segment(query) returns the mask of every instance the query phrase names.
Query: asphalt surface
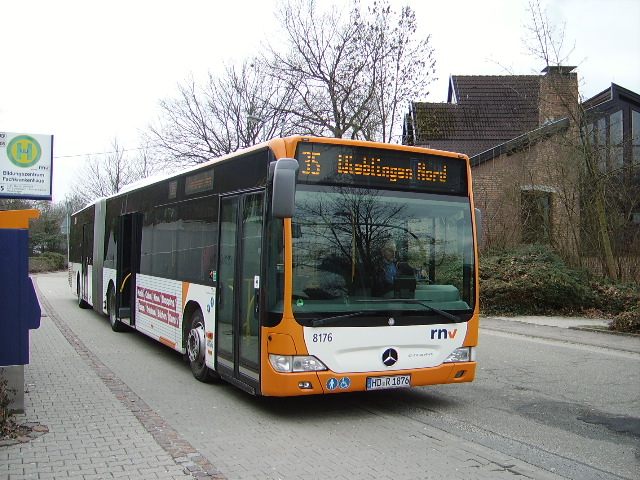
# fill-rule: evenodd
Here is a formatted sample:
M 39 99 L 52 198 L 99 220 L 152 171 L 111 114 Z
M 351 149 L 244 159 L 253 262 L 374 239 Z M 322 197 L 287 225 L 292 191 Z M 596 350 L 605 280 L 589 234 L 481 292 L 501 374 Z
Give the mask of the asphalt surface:
M 171 425 L 144 402 L 144 392 L 133 392 L 78 336 L 47 298 L 47 289 L 51 282 L 66 282 L 64 274 L 34 276 L 43 312 L 41 327 L 31 333 L 31 363 L 25 367 L 25 414 L 17 416 L 17 421 L 35 426 L 32 436 L 0 444 L 0 479 L 54 479 L 63 478 L 89 480 L 120 478 L 129 479 L 185 479 L 204 478 L 215 479 L 238 478 L 234 471 L 221 468 L 215 458 L 206 458 L 183 437 L 179 425 Z M 431 473 L 419 478 L 458 479 L 530 478 L 543 480 L 563 477 L 432 426 L 421 427 L 432 448 L 421 449 L 419 455 L 424 463 L 432 466 Z M 596 329 L 609 323 L 604 320 L 546 317 L 517 317 L 513 318 L 483 318 L 482 328 L 530 336 L 534 336 L 640 353 L 640 337 L 609 334 Z M 250 473 L 241 478 L 271 479 L 285 477 L 269 475 L 250 453 L 242 460 Z M 319 474 L 303 473 L 285 478 L 361 478 L 356 470 L 350 475 L 331 473 Z M 389 418 L 389 433 L 406 434 Z M 397 478 L 414 478 L 399 472 Z

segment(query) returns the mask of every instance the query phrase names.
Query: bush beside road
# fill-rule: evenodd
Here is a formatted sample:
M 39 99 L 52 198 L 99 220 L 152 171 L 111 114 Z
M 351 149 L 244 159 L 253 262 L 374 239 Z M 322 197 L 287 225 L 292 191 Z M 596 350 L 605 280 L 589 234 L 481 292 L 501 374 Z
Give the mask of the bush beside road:
M 617 331 L 640 334 L 640 286 L 634 283 L 618 284 L 596 278 L 585 270 L 571 268 L 556 254 L 550 248 L 543 246 L 533 246 L 523 248 L 492 253 L 482 256 L 480 263 L 480 282 L 481 310 L 484 315 L 552 315 L 589 317 L 610 319 L 609 329 Z

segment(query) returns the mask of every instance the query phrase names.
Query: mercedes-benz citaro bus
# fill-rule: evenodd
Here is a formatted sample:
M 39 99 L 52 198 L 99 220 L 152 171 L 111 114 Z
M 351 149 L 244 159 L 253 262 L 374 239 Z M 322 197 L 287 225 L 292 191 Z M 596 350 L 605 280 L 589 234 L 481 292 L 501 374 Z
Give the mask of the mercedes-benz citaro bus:
M 221 378 L 255 395 L 287 396 L 371 390 L 472 381 L 476 370 L 475 352 L 479 330 L 477 230 L 481 221 L 473 205 L 469 159 L 463 155 L 415 147 L 340 139 L 297 136 L 275 139 L 158 180 L 148 180 L 88 206 L 71 216 L 69 280 L 80 306 L 106 314 L 114 331 L 134 329 L 186 355 L 194 376 L 202 382 Z

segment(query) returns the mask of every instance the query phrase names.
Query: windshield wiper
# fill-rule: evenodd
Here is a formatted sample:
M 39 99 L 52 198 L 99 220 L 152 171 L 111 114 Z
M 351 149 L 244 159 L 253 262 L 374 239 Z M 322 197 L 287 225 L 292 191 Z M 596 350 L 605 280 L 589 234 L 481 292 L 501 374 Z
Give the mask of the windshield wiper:
M 326 325 L 342 319 L 361 315 L 366 314 L 372 314 L 381 313 L 385 310 L 366 310 L 364 311 L 357 311 L 342 315 L 322 318 L 315 319 L 311 321 L 311 326 L 314 327 L 324 326 Z
M 372 299 L 368 300 L 358 300 L 355 302 L 368 303 L 394 303 L 417 304 L 423 306 L 429 309 L 434 312 L 439 314 L 447 318 L 456 322 L 460 322 L 462 320 L 460 318 L 452 314 L 429 305 L 423 302 L 428 301 L 433 301 L 431 300 L 426 300 L 404 299 Z
M 381 300 L 373 299 L 371 300 L 357 300 L 357 302 L 364 303 L 394 303 L 417 304 L 423 306 L 428 309 L 445 317 L 456 322 L 460 322 L 460 318 L 450 313 L 431 306 L 423 302 L 431 300 L 398 299 L 387 299 Z M 388 310 L 367 310 L 363 311 L 357 311 L 342 315 L 315 319 L 311 321 L 311 326 L 313 327 L 326 326 L 327 325 L 343 319 L 366 314 L 374 314 L 386 312 Z

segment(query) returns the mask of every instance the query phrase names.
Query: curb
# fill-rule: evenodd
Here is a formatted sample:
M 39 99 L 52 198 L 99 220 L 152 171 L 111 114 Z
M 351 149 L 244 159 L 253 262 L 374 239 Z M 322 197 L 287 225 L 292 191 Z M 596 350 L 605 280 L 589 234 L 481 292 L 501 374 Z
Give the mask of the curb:
M 587 326 L 577 326 L 573 327 L 568 327 L 568 329 L 575 330 L 579 330 L 592 332 L 606 334 L 614 335 L 623 336 L 634 338 L 640 338 L 640 334 L 638 334 L 627 332 L 622 332 L 606 329 L 595 328 Z

